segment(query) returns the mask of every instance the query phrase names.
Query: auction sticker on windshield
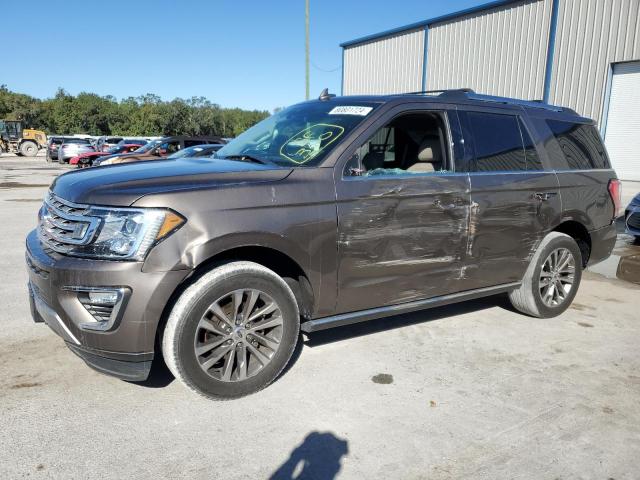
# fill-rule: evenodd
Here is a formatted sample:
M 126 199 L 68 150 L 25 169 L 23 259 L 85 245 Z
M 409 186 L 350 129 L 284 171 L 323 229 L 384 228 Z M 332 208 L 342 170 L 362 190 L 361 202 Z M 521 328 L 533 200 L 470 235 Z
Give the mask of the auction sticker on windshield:
M 307 162 L 312 159 L 325 149 L 329 145 L 338 139 L 344 131 L 344 128 L 338 125 L 319 123 L 310 126 L 299 132 L 284 143 L 280 149 L 280 155 L 295 163 L 302 164 Z
M 372 111 L 373 107 L 359 106 L 336 106 L 327 114 L 332 115 L 350 115 L 365 116 Z

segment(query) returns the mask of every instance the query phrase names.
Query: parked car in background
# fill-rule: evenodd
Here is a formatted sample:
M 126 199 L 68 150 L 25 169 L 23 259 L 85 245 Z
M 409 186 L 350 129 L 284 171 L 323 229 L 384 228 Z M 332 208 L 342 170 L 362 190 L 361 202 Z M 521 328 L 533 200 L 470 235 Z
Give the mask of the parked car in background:
M 83 153 L 93 152 L 97 150 L 91 143 L 89 139 L 81 138 L 65 138 L 60 146 L 58 150 L 57 159 L 58 163 L 67 163 L 70 159 Z
M 103 136 L 97 139 L 95 146 L 98 152 L 107 152 L 111 148 L 116 145 L 123 140 L 123 137 Z
M 119 154 L 101 158 L 94 161 L 94 166 L 103 166 L 117 164 L 161 159 L 188 147 L 204 144 L 220 144 L 224 143 L 221 138 L 216 136 L 208 137 L 174 136 L 161 138 L 148 143 L 136 152 L 125 154 Z
M 140 146 L 146 145 L 149 141 L 150 140 L 135 138 L 125 138 L 118 142 L 117 146 L 127 145 L 131 145 L 136 144 Z
M 49 137 L 48 140 L 45 157 L 47 162 L 51 162 L 53 160 L 58 160 L 58 150 L 60 146 L 64 141 L 64 137 L 55 136 L 53 137 Z
M 106 152 L 96 151 L 83 153 L 70 159 L 69 163 L 78 166 L 78 168 L 84 168 L 93 166 L 93 162 L 97 159 L 104 156 L 123 153 L 129 153 L 138 150 L 142 146 L 137 144 L 126 144 L 122 145 L 119 145 L 112 147 Z
M 625 211 L 625 216 L 626 230 L 629 234 L 634 236 L 636 240 L 640 240 L 640 192 L 634 198 L 627 207 Z
M 202 157 L 210 157 L 214 155 L 217 151 L 221 149 L 224 145 L 220 144 L 202 144 L 204 145 L 199 145 L 185 148 L 168 156 L 167 159 L 189 158 Z
M 594 122 L 569 109 L 535 102 L 479 95 L 467 90 L 450 90 L 437 95 L 414 94 L 336 98 L 324 92 L 320 99 L 291 106 L 263 120 L 217 151 L 215 161 L 176 160 L 69 172 L 55 179 L 40 210 L 38 227 L 28 235 L 26 258 L 32 314 L 35 322 L 46 322 L 90 367 L 131 381 L 147 379 L 154 358 L 162 357 L 175 377 L 192 390 L 211 398 L 236 398 L 265 388 L 285 369 L 303 332 L 307 333 L 496 294 L 507 294 L 514 308 L 530 317 L 553 318 L 569 308 L 578 290 L 583 269 L 610 256 L 616 241 L 616 217 L 621 214 L 620 186 Z

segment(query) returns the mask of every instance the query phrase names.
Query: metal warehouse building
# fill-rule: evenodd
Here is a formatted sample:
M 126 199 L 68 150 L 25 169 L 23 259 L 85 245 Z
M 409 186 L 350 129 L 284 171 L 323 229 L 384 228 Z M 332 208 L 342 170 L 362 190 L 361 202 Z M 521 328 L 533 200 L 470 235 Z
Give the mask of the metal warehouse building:
M 622 179 L 640 181 L 640 0 L 502 0 L 343 43 L 342 91 L 344 95 L 394 93 L 468 87 L 482 93 L 543 101 L 572 108 L 581 114 L 597 121 L 615 168 Z

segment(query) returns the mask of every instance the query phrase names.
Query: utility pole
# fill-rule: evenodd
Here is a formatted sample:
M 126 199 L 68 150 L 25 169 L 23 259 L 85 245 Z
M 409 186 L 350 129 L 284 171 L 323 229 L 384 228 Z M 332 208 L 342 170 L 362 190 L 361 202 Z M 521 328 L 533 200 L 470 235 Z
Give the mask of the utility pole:
M 308 101 L 310 96 L 309 81 L 309 0 L 305 0 L 305 93 L 306 91 L 305 97 Z

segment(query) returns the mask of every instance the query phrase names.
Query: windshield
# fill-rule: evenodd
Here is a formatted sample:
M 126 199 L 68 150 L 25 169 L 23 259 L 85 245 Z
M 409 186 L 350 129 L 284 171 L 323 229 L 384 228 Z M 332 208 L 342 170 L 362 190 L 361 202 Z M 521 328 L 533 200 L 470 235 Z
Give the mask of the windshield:
M 135 152 L 140 153 L 147 152 L 151 150 L 162 143 L 161 140 L 155 140 L 147 143 L 140 148 L 135 151 Z
M 119 146 L 117 145 L 108 149 L 108 153 L 111 154 L 115 154 L 125 152 L 123 151 L 127 150 L 127 147 L 123 146 Z
M 305 102 L 288 108 L 255 125 L 230 142 L 217 152 L 216 158 L 247 157 L 284 166 L 317 166 L 335 146 L 372 111 L 376 104 L 371 103 L 353 102 L 342 106 L 330 101 Z
M 195 146 L 186 148 L 178 151 L 172 154 L 167 157 L 168 159 L 172 159 L 188 157 L 197 156 L 198 153 L 203 151 L 208 146 L 203 145 L 201 146 Z

